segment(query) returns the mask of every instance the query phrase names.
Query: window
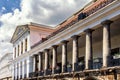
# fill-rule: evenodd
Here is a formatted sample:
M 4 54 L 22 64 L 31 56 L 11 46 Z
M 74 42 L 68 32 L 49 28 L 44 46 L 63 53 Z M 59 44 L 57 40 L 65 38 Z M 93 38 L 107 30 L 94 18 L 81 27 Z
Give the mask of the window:
M 20 48 L 18 44 L 18 57 L 19 55 L 19 48 Z
M 23 52 L 23 42 L 21 42 L 21 55 Z
M 25 40 L 25 51 L 27 51 L 27 37 Z
M 14 58 L 16 58 L 16 48 L 15 46 L 14 53 Z

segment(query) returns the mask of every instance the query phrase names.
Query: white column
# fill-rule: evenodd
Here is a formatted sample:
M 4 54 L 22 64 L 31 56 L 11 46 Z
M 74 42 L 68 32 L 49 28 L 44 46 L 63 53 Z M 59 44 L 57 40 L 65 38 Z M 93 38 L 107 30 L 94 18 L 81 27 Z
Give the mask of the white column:
M 57 48 L 58 46 L 57 45 L 53 45 L 52 48 L 53 48 L 52 51 L 53 55 L 52 64 L 52 73 L 54 73 L 55 68 L 57 65 Z
M 28 56 L 26 63 L 27 61 L 27 67 L 26 65 L 27 69 L 26 77 L 29 78 L 29 61 L 30 63 L 29 58 Z
M 43 52 L 39 52 L 39 71 L 43 70 L 42 69 L 42 56 Z
M 18 45 L 16 45 L 16 59 L 18 56 Z
M 15 46 L 13 46 L 13 61 L 16 57 L 15 54 L 16 54 L 15 50 Z
M 61 42 L 62 44 L 62 72 L 66 72 L 67 64 L 67 42 L 69 42 L 65 40 Z
M 45 49 L 45 70 L 47 70 L 49 66 L 49 49 Z M 46 73 L 45 72 L 45 74 L 46 74 Z
M 92 46 L 92 31 L 94 30 L 88 29 L 84 31 L 86 34 L 86 47 L 85 60 L 85 69 L 92 69 L 93 67 L 93 59 Z
M 110 36 L 110 24 L 113 22 L 109 20 L 106 20 L 101 23 L 103 26 L 103 67 L 108 67 L 109 62 L 110 58 L 111 47 Z
M 29 73 L 32 73 L 33 71 L 33 59 L 32 58 L 34 57 L 30 56 L 27 58 L 27 78 L 29 78 Z
M 71 37 L 73 40 L 73 44 L 72 49 L 73 47 L 72 60 L 72 71 L 75 71 L 75 63 L 77 63 L 78 59 L 78 37 L 80 36 L 77 35 L 75 35 Z

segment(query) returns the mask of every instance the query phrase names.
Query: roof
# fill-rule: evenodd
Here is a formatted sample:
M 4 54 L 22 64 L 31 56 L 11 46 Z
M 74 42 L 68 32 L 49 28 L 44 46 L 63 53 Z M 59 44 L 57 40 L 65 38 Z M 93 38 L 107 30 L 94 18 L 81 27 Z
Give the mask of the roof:
M 65 20 L 63 22 L 56 26 L 56 28 L 53 33 L 46 37 L 46 39 L 45 39 L 42 41 L 41 41 L 37 44 L 32 47 L 33 48 L 43 42 L 54 36 L 60 32 L 73 25 L 78 22 L 80 21 L 78 20 L 81 20 L 91 15 L 100 9 L 104 7 L 114 1 L 115 0 L 93 0 L 93 1 L 89 3 L 85 6 L 83 6 L 85 7 L 72 15 L 72 16 Z M 83 18 L 79 19 L 80 14 L 81 15 L 85 15 Z

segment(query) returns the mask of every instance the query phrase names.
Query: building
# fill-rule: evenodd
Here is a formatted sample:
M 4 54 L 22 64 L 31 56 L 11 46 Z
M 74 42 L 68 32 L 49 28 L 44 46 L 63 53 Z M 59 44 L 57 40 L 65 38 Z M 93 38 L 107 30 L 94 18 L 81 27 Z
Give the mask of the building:
M 41 40 L 44 41 L 46 36 L 47 36 L 53 32 L 53 29 L 48 26 L 43 25 L 34 23 L 29 23 L 29 24 L 17 26 L 16 30 L 15 31 L 11 40 L 11 41 L 13 44 L 13 57 L 14 63 L 13 61 L 14 65 L 13 64 L 14 68 L 14 72 L 13 74 L 15 78 L 16 79 L 20 79 L 25 78 L 29 76 L 30 75 L 26 73 L 29 73 L 33 70 L 31 69 L 33 67 L 31 65 L 33 61 L 32 60 L 30 56 L 30 55 L 25 58 L 21 58 L 21 59 L 17 61 L 18 58 L 22 57 L 22 55 L 27 54 L 36 43 L 41 43 Z M 28 67 L 32 67 L 30 68 Z
M 94 0 L 94 2 L 92 2 L 81 10 L 71 16 L 71 17 L 64 21 L 54 28 L 36 24 L 22 25 L 17 27 L 11 41 L 12 42 L 14 47 L 13 51 L 14 55 L 13 66 L 14 66 L 13 75 L 14 80 L 25 79 L 23 80 L 30 79 L 28 80 L 45 79 L 52 79 L 50 80 L 56 79 L 54 80 L 58 79 L 65 80 L 63 79 L 76 80 L 119 80 L 120 78 L 120 26 L 119 28 L 120 22 L 120 0 Z M 44 37 L 39 37 L 42 36 L 44 35 L 41 33 L 45 33 Z M 32 33 L 33 31 L 33 27 L 34 29 L 34 33 Z
M 12 80 L 12 68 L 11 61 L 13 60 L 12 53 L 7 53 L 1 57 L 0 62 L 0 80 Z

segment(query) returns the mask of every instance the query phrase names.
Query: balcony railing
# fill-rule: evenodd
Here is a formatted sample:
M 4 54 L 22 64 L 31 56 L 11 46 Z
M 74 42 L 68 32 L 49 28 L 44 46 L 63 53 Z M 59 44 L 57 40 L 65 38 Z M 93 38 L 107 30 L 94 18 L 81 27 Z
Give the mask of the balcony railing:
M 30 74 L 29 72 L 29 77 L 32 78 L 33 76 L 33 72 L 31 72 Z
M 74 64 L 75 66 L 74 67 L 75 71 L 83 71 L 85 69 L 85 65 L 84 62 L 79 62 Z
M 63 71 L 64 73 L 67 72 L 67 65 L 64 65 L 63 67 Z
M 20 79 L 22 79 L 22 75 L 20 75 Z
M 67 66 L 67 72 L 71 72 L 72 70 L 72 66 L 73 65 L 69 64 Z
M 38 72 L 31 72 L 30 74 L 29 72 L 29 77 L 33 78 L 31 77 L 37 77 L 38 76 Z
M 52 73 L 52 69 L 47 69 L 46 71 L 45 69 L 46 75 L 51 75 Z
M 113 57 L 111 61 L 112 62 L 112 66 L 120 66 L 120 54 L 116 54 L 111 57 Z
M 44 75 L 44 71 L 39 71 L 38 74 L 38 76 L 43 76 Z
M 102 68 L 102 58 L 97 58 L 93 59 L 93 69 L 98 69 Z
M 14 80 L 15 80 L 15 76 L 14 75 Z
M 18 77 L 17 75 L 17 80 L 20 78 Z
M 26 74 L 24 74 L 24 78 L 26 78 Z
M 112 66 L 120 66 L 120 58 L 116 59 L 113 59 L 112 62 Z
M 54 74 L 58 74 L 61 73 L 61 69 L 58 65 L 54 70 Z

